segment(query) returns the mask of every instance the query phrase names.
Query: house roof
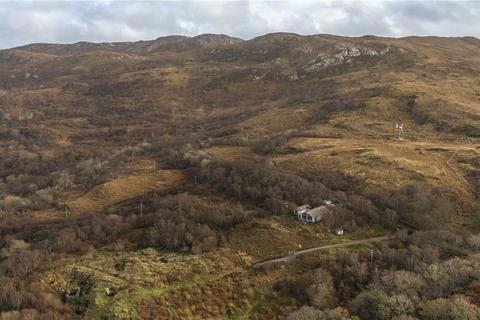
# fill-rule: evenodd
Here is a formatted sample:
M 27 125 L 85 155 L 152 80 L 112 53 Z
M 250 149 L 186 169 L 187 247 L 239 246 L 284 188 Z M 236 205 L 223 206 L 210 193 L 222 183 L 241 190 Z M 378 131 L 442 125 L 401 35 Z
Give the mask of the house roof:
M 296 209 L 300 211 L 301 210 L 306 210 L 311 208 L 310 205 L 306 204 L 303 205 L 296 208 Z
M 327 214 L 330 212 L 330 208 L 329 208 L 326 206 L 322 206 L 314 208 L 312 210 L 308 211 L 308 214 L 313 217 L 321 219 Z

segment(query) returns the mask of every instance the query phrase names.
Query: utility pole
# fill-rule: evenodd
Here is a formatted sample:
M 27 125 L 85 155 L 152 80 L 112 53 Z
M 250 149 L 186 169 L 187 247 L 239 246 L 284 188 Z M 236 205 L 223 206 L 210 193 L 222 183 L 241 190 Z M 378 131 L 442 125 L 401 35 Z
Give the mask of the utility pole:
M 404 127 L 403 123 L 399 122 L 401 123 L 396 123 L 396 128 L 398 131 L 398 140 L 403 140 L 403 127 Z

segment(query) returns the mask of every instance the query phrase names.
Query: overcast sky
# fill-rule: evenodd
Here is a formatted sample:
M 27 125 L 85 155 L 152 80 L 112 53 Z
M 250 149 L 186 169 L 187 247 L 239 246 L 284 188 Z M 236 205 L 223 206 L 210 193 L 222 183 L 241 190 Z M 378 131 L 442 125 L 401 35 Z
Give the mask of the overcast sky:
M 480 37 L 480 1 L 315 1 L 122 1 L 118 0 L 64 1 L 8 1 L 0 0 L 0 48 L 7 48 L 34 42 L 67 43 L 82 41 L 106 42 L 113 41 L 132 41 L 144 39 L 154 39 L 161 36 L 178 34 L 191 36 L 206 33 L 222 33 L 246 39 L 252 38 L 266 33 L 283 31 L 304 34 L 326 33 L 353 36 L 370 34 L 384 36 L 432 35 L 445 36 L 463 36 L 467 35 Z

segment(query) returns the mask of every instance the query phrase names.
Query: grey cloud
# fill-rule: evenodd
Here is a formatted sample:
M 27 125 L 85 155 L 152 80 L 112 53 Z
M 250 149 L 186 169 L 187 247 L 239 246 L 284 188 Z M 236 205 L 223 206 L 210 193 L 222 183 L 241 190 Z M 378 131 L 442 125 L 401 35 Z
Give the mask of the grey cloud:
M 351 1 L 199 1 L 91 1 L 0 1 L 0 49 L 35 42 L 55 42 L 66 43 L 80 41 L 131 41 L 145 39 L 152 39 L 162 36 L 175 34 L 194 35 L 204 33 L 223 33 L 247 39 L 271 32 L 293 32 L 303 34 L 328 33 L 355 36 L 370 34 L 386 36 L 430 35 L 447 36 L 480 36 L 480 1 L 381 1 L 373 0 Z

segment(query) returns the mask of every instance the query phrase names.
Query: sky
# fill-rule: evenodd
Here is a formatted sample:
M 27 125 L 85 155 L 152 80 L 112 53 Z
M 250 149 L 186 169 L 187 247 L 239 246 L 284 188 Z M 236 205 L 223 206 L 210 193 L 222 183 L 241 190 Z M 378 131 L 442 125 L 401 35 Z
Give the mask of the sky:
M 290 32 L 302 34 L 319 34 L 324 33 L 349 36 L 373 35 L 397 37 L 414 35 L 455 36 L 474 36 L 480 38 L 480 1 L 394 1 L 367 0 L 333 1 L 256 1 L 127 1 L 115 0 L 51 1 L 0 0 L 0 49 L 38 42 L 55 43 L 73 43 L 79 41 L 103 42 L 149 40 L 168 35 L 184 35 L 191 36 L 207 33 L 219 33 L 246 39 L 250 39 L 270 32 Z

